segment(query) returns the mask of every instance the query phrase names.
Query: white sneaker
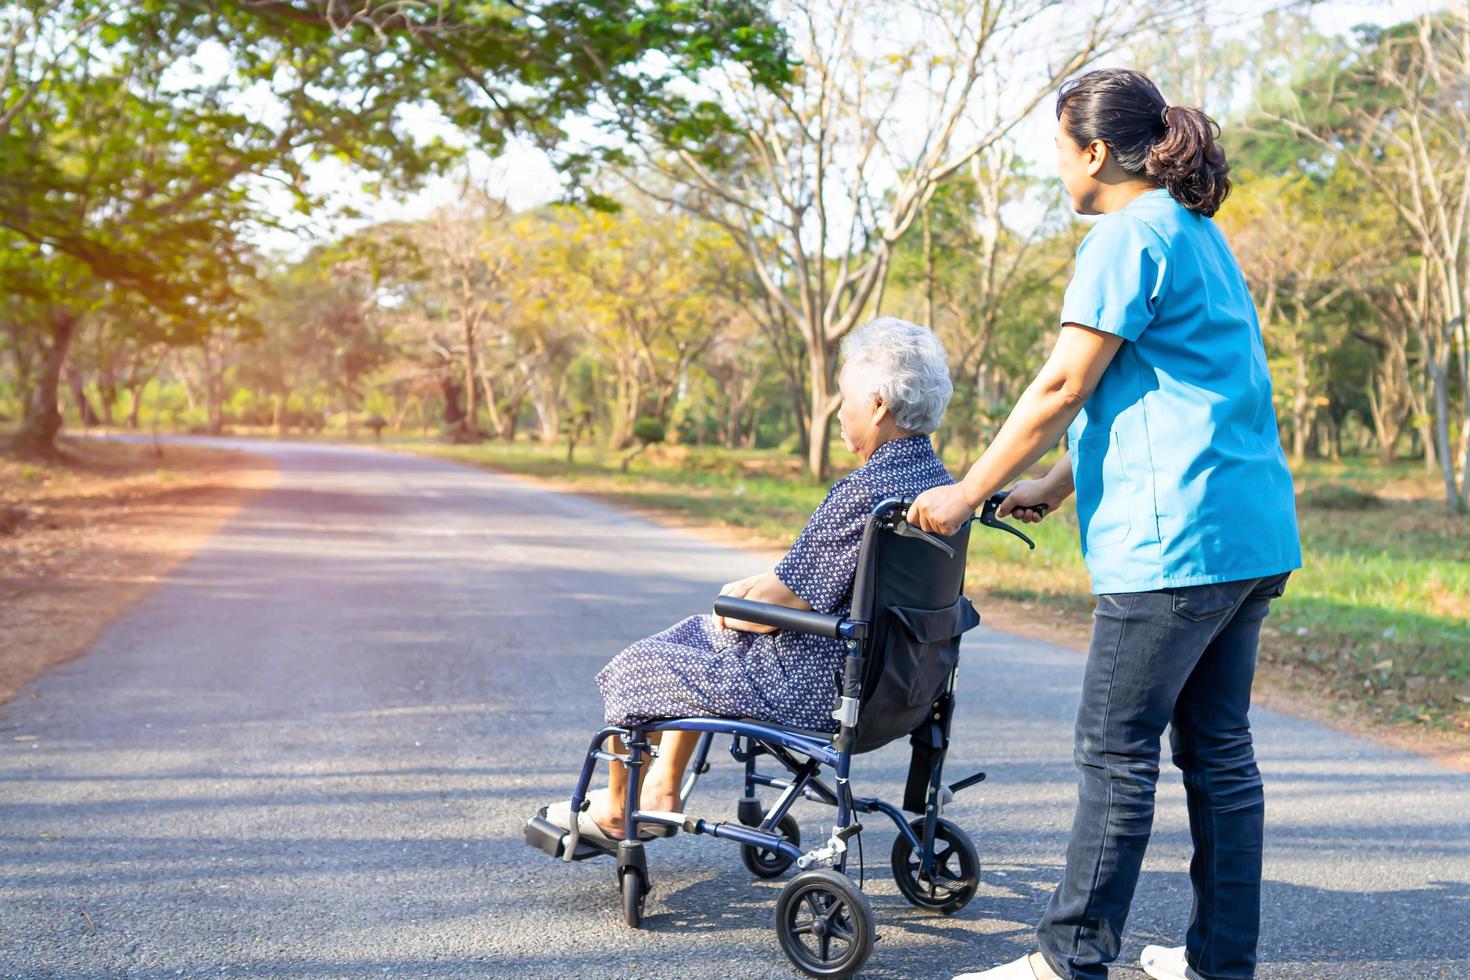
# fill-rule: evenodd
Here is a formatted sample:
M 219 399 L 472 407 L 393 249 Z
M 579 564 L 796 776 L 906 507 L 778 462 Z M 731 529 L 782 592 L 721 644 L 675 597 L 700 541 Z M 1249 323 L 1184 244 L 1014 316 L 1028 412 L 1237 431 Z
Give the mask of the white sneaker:
M 988 970 L 957 975 L 952 980 L 1059 980 L 1054 972 L 1042 959 L 1040 967 L 1033 966 L 1033 955 L 1040 959 L 1039 954 L 1030 954 L 1013 962 Z
M 1156 980 L 1187 980 L 1187 964 L 1185 947 L 1166 947 L 1155 945 L 1147 945 L 1140 956 L 1140 964 L 1147 975 Z

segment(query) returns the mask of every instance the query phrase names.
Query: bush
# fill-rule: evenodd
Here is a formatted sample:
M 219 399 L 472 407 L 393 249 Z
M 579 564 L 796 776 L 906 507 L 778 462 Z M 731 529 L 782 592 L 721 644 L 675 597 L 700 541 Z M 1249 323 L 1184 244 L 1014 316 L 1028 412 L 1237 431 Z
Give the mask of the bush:
M 664 424 L 655 418 L 646 417 L 638 420 L 635 424 L 633 431 L 634 438 L 643 445 L 662 443 L 665 439 L 666 433 Z
M 1384 506 L 1384 501 L 1372 494 L 1341 484 L 1327 483 L 1302 492 L 1298 500 L 1302 506 L 1320 510 L 1364 511 L 1380 509 Z

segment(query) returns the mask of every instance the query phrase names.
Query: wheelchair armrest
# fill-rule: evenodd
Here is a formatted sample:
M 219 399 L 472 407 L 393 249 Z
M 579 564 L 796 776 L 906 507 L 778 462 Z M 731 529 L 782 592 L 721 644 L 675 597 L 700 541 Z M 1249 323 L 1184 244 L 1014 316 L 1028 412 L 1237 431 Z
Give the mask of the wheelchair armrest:
M 837 638 L 841 636 L 840 628 L 844 621 L 842 617 L 795 609 L 775 604 L 724 596 L 715 598 L 713 609 L 715 614 L 732 619 L 772 626 L 780 629 L 821 636 Z

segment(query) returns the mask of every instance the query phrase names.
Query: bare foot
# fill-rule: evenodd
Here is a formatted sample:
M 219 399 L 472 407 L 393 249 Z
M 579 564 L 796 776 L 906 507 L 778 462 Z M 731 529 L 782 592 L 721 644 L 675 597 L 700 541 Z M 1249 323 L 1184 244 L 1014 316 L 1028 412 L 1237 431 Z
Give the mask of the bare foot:
M 600 829 L 609 837 L 615 839 L 621 839 L 625 832 L 625 824 L 623 811 L 621 804 L 614 806 L 606 795 L 602 800 L 595 800 L 587 812 Z
M 681 807 L 679 797 L 676 791 L 662 791 L 646 788 L 640 800 L 640 804 L 644 810 L 680 812 Z
M 626 826 L 622 798 L 614 802 L 610 793 L 605 790 L 594 793 L 587 813 L 603 832 L 613 839 L 621 839 L 624 835 Z M 640 807 L 644 810 L 673 811 L 678 812 L 681 806 L 677 791 L 669 792 L 655 790 L 646 787 L 640 799 Z

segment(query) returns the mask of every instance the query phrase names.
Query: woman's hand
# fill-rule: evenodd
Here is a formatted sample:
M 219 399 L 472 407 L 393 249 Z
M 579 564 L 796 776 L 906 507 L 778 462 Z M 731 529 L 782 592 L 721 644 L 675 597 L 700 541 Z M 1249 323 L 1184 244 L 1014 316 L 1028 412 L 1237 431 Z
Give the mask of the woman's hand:
M 761 573 L 746 578 L 725 584 L 720 591 L 720 596 L 730 596 L 736 598 L 745 598 L 756 584 L 764 577 L 765 573 Z
M 721 595 L 778 605 L 799 610 L 810 610 L 811 606 L 805 600 L 798 596 L 771 571 L 729 583 L 722 588 Z M 731 619 L 717 615 L 713 617 L 716 628 L 755 633 L 770 633 L 776 630 L 774 626 Z
M 1064 496 L 1057 493 L 1046 479 L 1018 481 L 1010 490 L 1006 498 L 996 510 L 996 516 L 1000 518 L 1013 517 L 1022 523 L 1035 524 L 1057 508 Z M 1045 511 L 1039 510 L 1044 505 Z
M 974 509 L 967 500 L 961 483 L 932 488 L 920 494 L 908 511 L 906 519 L 909 524 L 942 536 L 953 534 L 973 515 Z
M 769 573 L 762 573 L 728 583 L 721 588 L 720 595 L 738 598 L 747 598 Z M 733 620 L 727 620 L 725 616 L 715 615 L 714 620 L 715 627 L 722 630 L 733 629 L 751 632 L 771 632 L 774 628 L 758 624 L 754 624 Z

